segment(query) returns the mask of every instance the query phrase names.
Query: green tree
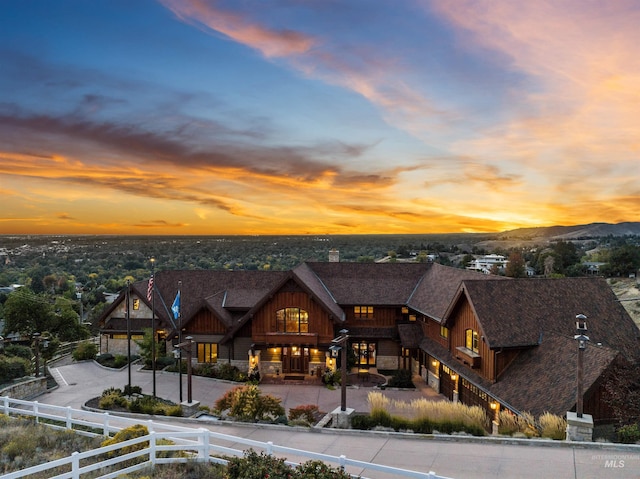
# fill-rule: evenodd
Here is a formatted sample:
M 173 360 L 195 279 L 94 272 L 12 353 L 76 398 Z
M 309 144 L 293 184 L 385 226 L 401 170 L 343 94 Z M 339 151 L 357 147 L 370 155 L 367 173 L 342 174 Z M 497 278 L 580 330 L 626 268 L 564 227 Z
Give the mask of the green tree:
M 144 360 L 145 367 L 149 368 L 152 367 L 152 349 L 154 340 L 152 330 L 151 328 L 145 328 L 143 338 L 142 340 L 135 340 L 135 343 L 138 345 L 141 358 Z M 156 361 L 161 355 L 164 356 L 162 351 L 160 342 L 156 341 L 155 345 Z
M 37 294 L 28 288 L 22 287 L 11 293 L 8 298 L 4 306 L 4 312 L 5 324 L 4 331 L 5 335 L 11 333 L 17 333 L 31 336 L 32 333 L 50 330 L 52 319 L 52 308 L 45 295 L 41 294 Z
M 524 259 L 522 255 L 518 252 L 512 252 L 509 256 L 505 271 L 505 275 L 509 277 L 519 278 L 526 277 L 526 267 Z
M 624 245 L 619 247 L 612 249 L 609 256 L 609 264 L 608 271 L 611 275 L 618 276 L 626 276 L 630 273 L 636 272 L 640 267 L 640 247 L 632 245 Z
M 87 327 L 80 323 L 79 314 L 74 310 L 75 302 L 70 301 L 65 298 L 60 297 L 56 299 L 54 308 L 55 312 L 52 317 L 51 324 L 51 332 L 61 340 L 66 342 L 79 340 L 88 338 L 90 333 Z

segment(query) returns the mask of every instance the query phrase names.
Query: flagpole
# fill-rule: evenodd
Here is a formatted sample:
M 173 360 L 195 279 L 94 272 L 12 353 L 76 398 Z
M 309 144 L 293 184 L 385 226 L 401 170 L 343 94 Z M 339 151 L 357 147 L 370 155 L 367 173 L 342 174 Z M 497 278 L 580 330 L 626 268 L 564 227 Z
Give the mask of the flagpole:
M 182 342 L 182 310 L 181 305 L 182 301 L 181 296 L 181 289 L 182 283 L 180 280 L 178 283 L 178 296 L 179 300 L 178 305 L 178 323 L 179 333 L 178 331 L 179 344 L 183 343 Z M 182 349 L 180 346 L 179 351 L 179 400 L 181 404 L 183 401 L 183 396 L 182 373 Z
M 156 336 L 155 313 L 155 258 L 152 257 L 150 260 L 151 264 L 151 278 L 152 286 L 151 290 L 152 300 L 152 319 L 151 323 L 152 331 L 152 380 L 153 398 L 156 399 Z
M 126 299 L 127 339 L 127 349 L 128 355 L 127 359 L 128 369 L 128 394 L 131 394 L 131 336 L 130 313 L 130 281 L 127 279 Z

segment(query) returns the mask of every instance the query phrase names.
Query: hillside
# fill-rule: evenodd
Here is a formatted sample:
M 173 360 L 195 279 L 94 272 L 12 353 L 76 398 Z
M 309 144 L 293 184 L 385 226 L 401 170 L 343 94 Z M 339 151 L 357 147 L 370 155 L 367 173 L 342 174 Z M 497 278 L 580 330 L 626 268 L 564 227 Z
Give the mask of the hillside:
M 557 239 L 562 239 L 566 240 L 573 239 L 596 238 L 600 237 L 613 236 L 640 235 L 640 222 L 627 222 L 618 224 L 600 223 L 594 223 L 582 225 L 564 226 L 557 226 L 534 228 L 523 228 L 497 233 L 495 239 L 522 239 L 527 240 L 544 239 L 548 240 Z
M 637 279 L 628 279 L 610 279 L 608 281 L 613 291 L 640 329 L 640 285 Z

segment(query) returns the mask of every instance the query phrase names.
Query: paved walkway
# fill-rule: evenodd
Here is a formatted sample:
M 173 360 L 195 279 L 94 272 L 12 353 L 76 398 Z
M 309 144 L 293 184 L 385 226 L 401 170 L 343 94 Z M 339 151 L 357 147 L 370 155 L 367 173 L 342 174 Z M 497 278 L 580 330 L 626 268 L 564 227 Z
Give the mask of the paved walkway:
M 190 420 L 197 427 L 208 427 L 216 431 L 261 441 L 272 441 L 280 445 L 338 456 L 343 454 L 350 458 L 424 472 L 434 471 L 439 475 L 458 479 L 511 478 L 640 479 L 640 446 L 621 446 L 543 441 L 527 441 L 525 446 L 520 441 L 489 438 L 484 439 L 447 437 L 442 439 L 424 436 L 323 429 L 322 432 L 308 432 L 290 428 L 214 423 Z M 61 386 L 36 399 L 41 402 L 80 409 L 87 400 L 100 395 L 103 390 L 112 386 L 121 388 L 128 383 L 128 370 L 116 371 L 102 368 L 91 361 L 53 367 L 52 371 Z M 331 390 L 322 386 L 292 385 L 261 385 L 262 392 L 282 398 L 284 409 L 303 404 L 315 404 L 323 411 L 331 411 L 340 405 L 341 389 Z M 193 376 L 193 399 L 210 406 L 234 384 Z M 156 373 L 156 391 L 158 396 L 175 401 L 179 400 L 179 386 L 177 373 Z M 361 412 L 369 411 L 366 398 L 371 388 L 347 388 L 347 406 Z M 418 397 L 443 398 L 426 386 L 415 391 L 381 391 L 388 397 L 409 401 Z M 142 387 L 144 393 L 152 393 L 153 373 L 131 368 L 131 383 Z M 366 472 L 367 476 L 377 479 L 392 479 L 389 475 Z M 186 375 L 183 375 L 183 398 L 186 399 Z M 362 471 L 348 471 L 357 474 Z

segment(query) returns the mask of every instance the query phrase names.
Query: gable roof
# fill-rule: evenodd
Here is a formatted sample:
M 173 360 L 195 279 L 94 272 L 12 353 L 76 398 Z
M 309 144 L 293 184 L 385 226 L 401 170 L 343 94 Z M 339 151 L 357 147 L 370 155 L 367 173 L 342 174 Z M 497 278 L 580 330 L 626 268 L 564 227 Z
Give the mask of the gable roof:
M 517 406 L 521 412 L 527 411 L 538 417 L 545 412 L 561 415 L 572 409 L 576 402 L 576 369 L 578 349 L 575 340 L 571 337 L 550 333 L 545 336 L 540 345 L 522 352 L 505 371 L 499 381 L 489 386 L 489 391 L 509 403 Z M 583 387 L 585 392 L 589 391 L 604 372 L 608 369 L 619 353 L 610 348 L 593 344 L 589 344 L 584 353 Z
M 461 282 L 465 280 L 491 281 L 510 280 L 510 278 L 493 275 L 488 275 L 474 271 L 444 266 L 436 263 L 430 263 L 430 267 L 427 269 L 412 293 L 408 301 L 408 306 L 417 311 L 438 321 L 443 319 L 448 308 L 458 291 Z
M 505 281 L 482 281 L 466 280 L 461 284 L 459 297 L 466 296 L 474 311 L 490 348 L 526 347 L 539 344 L 547 334 L 554 333 L 572 338 L 575 333 L 575 319 L 577 314 L 584 314 L 587 318 L 588 335 L 594 344 L 598 343 L 620 352 L 629 359 L 638 358 L 640 331 L 603 278 L 592 278 L 525 279 Z M 451 315 L 454 309 L 453 305 L 446 314 Z
M 431 267 L 433 263 L 366 263 L 311 262 L 305 263 L 331 295 L 336 303 L 343 305 L 406 305 L 414 289 L 427 270 Z

